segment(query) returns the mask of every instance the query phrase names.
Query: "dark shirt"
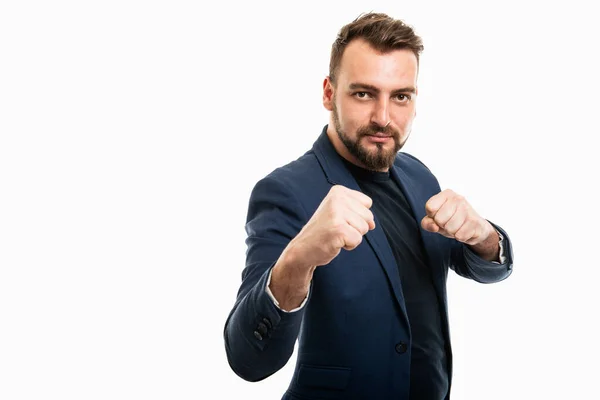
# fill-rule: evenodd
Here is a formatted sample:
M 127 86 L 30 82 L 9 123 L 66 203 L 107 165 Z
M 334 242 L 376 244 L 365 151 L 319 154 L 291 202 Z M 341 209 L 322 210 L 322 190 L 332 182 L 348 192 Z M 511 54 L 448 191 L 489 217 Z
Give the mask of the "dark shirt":
M 431 270 L 428 265 L 419 230 L 420 222 L 416 220 L 409 204 L 402 191 L 388 172 L 378 172 L 366 170 L 344 160 L 362 191 L 374 201 L 371 208 L 386 236 L 395 258 L 397 264 L 410 325 L 412 340 L 411 346 L 410 399 L 419 400 L 440 400 L 445 398 L 448 388 L 447 358 L 441 320 L 440 304 L 433 285 Z

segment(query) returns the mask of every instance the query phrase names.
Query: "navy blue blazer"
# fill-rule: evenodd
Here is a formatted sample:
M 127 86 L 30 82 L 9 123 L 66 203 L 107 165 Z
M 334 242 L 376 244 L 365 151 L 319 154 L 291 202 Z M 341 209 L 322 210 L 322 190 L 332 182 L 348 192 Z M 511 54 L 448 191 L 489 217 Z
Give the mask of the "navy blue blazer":
M 246 381 L 259 381 L 276 372 L 288 362 L 298 338 L 297 364 L 289 387 L 282 399 L 408 399 L 409 388 L 411 333 L 403 296 L 398 267 L 386 237 L 375 214 L 376 229 L 368 232 L 360 245 L 352 251 L 343 250 L 330 264 L 315 269 L 306 305 L 299 311 L 288 313 L 279 310 L 265 291 L 270 271 L 287 245 L 308 221 L 333 185 L 338 184 L 356 190 L 361 190 L 328 138 L 325 127 L 313 148 L 298 159 L 274 171 L 257 183 L 251 193 L 246 223 L 247 241 L 246 264 L 236 302 L 225 324 L 224 338 L 227 357 L 232 370 Z M 448 325 L 446 283 L 449 268 L 464 277 L 483 283 L 499 282 L 511 275 L 513 262 L 512 247 L 507 233 L 497 225 L 491 224 L 504 236 L 505 264 L 496 264 L 480 258 L 465 245 L 455 240 L 419 228 L 436 291 L 442 305 L 442 322 L 448 347 L 449 371 L 452 376 L 452 358 Z M 399 152 L 391 169 L 391 175 L 403 191 L 419 224 L 425 214 L 425 201 L 441 191 L 437 180 L 425 165 L 407 153 Z

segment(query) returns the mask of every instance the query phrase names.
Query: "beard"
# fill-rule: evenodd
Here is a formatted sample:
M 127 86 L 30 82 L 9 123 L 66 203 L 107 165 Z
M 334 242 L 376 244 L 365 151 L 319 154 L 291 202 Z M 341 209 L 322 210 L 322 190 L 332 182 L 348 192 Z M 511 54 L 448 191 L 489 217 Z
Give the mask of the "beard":
M 359 127 L 356 133 L 356 139 L 353 140 L 341 127 L 336 105 L 334 100 L 333 105 L 333 117 L 335 128 L 339 138 L 349 152 L 364 165 L 367 169 L 377 171 L 389 169 L 392 165 L 398 152 L 402 147 L 404 143 L 400 142 L 400 133 L 389 126 L 385 127 L 372 123 L 367 126 L 363 126 Z M 360 143 L 365 136 L 374 135 L 379 132 L 386 135 L 390 135 L 393 140 L 394 144 L 393 148 L 387 149 L 383 143 L 375 143 L 376 149 L 372 152 Z

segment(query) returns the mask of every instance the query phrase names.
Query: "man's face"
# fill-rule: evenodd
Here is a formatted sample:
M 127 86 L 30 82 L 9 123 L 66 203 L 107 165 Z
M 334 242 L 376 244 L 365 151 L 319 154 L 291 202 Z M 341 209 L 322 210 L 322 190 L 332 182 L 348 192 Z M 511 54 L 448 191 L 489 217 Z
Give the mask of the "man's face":
M 351 42 L 345 49 L 334 86 L 328 78 L 324 81 L 324 106 L 332 112 L 329 129 L 334 128 L 336 132 L 330 132 L 329 136 L 337 150 L 347 159 L 367 169 L 385 171 L 392 165 L 396 155 L 408 138 L 416 112 L 415 103 L 417 91 L 417 58 L 411 51 L 406 49 L 393 51 L 385 54 L 378 53 L 365 41 L 358 39 Z

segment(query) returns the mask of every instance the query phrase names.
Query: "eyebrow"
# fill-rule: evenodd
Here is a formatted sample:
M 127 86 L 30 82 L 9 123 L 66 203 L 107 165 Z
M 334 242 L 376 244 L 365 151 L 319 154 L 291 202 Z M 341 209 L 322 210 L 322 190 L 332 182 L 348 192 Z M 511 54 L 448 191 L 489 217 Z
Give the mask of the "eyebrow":
M 359 89 L 371 91 L 376 94 L 380 93 L 380 89 L 372 85 L 361 83 L 352 83 L 348 86 L 350 90 L 361 90 Z M 416 93 L 416 89 L 414 87 L 410 86 L 411 87 L 400 88 L 393 91 L 392 94 L 407 93 Z

